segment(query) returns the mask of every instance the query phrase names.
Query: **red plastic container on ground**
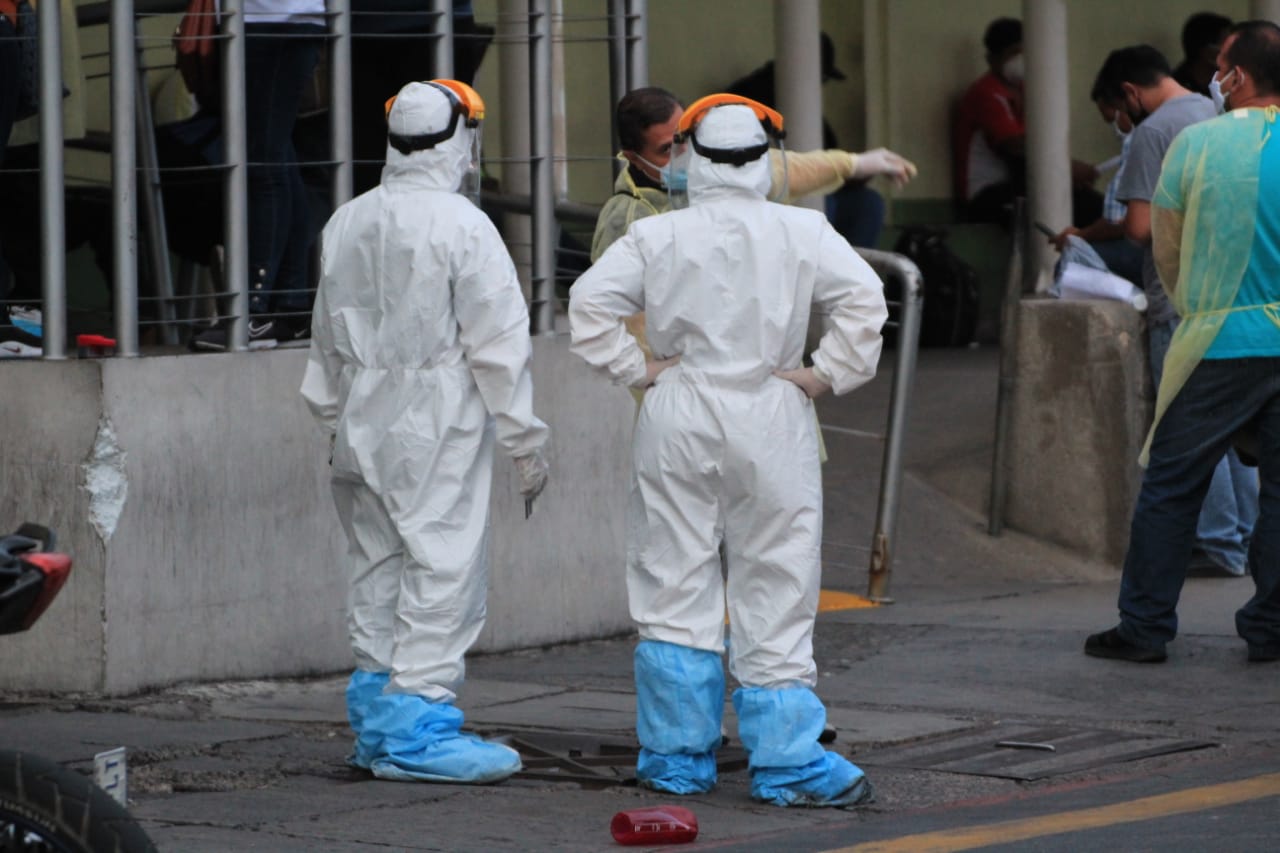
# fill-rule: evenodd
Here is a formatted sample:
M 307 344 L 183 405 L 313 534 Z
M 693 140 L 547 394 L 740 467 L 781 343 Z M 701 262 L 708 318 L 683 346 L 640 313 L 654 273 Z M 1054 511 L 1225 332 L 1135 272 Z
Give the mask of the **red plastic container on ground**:
M 619 812 L 612 818 L 611 832 L 616 842 L 626 845 L 645 845 L 682 843 L 694 841 L 698 832 L 697 818 L 690 810 L 677 806 L 656 806 Z

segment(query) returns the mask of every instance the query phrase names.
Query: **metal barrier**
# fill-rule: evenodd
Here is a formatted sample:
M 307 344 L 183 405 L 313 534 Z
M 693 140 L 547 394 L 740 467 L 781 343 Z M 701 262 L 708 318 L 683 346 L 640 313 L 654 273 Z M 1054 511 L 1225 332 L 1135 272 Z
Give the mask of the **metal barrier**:
M 138 202 L 149 221 L 162 227 L 150 233 L 152 275 L 168 267 L 162 215 L 154 209 L 159 190 L 150 184 L 139 194 L 139 173 L 148 181 L 158 180 L 158 167 L 138 138 L 139 128 L 151 133 L 148 107 L 139 96 L 136 15 L 180 12 L 184 4 L 171 0 L 118 0 L 81 7 L 81 21 L 110 22 L 112 227 L 114 310 L 118 356 L 138 356 Z M 523 4 L 527 19 L 528 67 L 514 77 L 527 84 L 527 126 L 528 159 L 506 156 L 502 163 L 529 163 L 528 188 L 512 180 L 504 193 L 485 193 L 486 207 L 530 216 L 532 323 L 536 333 L 554 332 L 557 220 L 593 222 L 597 207 L 556 199 L 553 182 L 551 49 L 554 39 L 550 0 L 506 0 L 509 9 Z M 229 299 L 229 350 L 248 348 L 248 255 L 247 150 L 245 121 L 244 0 L 223 0 L 221 25 L 223 166 L 223 290 L 216 295 Z M 890 602 L 887 595 L 901 488 L 905 427 L 915 366 L 923 295 L 919 270 L 902 256 L 870 250 L 858 250 L 882 278 L 900 287 L 899 337 L 871 558 L 868 598 Z M 43 358 L 66 358 L 66 278 L 63 193 L 63 131 L 61 110 L 41 109 L 40 175 L 42 242 Z M 353 174 L 351 67 L 352 15 L 350 0 L 327 0 L 330 72 L 329 136 L 334 207 L 351 198 Z M 609 43 L 610 92 L 615 102 L 625 91 L 647 83 L 645 0 L 607 0 L 608 36 L 585 38 Z M 61 39 L 58 2 L 39 4 L 41 104 L 61 102 Z M 429 0 L 422 14 L 434 21 L 431 33 L 419 34 L 447 44 L 455 29 L 449 0 Z M 453 76 L 452 47 L 436 51 L 433 75 Z M 511 115 L 526 101 L 508 87 L 503 94 Z M 162 305 L 175 298 L 170 287 L 161 289 Z
M 110 24 L 111 129 L 110 142 L 111 174 L 112 291 L 117 356 L 139 356 L 139 324 L 160 324 L 168 343 L 176 343 L 173 324 L 183 322 L 173 307 L 197 296 L 175 295 L 159 187 L 161 169 L 155 157 L 149 102 L 140 95 L 138 16 L 181 13 L 186 5 L 180 0 L 116 0 L 77 7 L 81 26 Z M 527 21 L 519 38 L 530 46 L 527 67 L 514 70 L 528 98 L 503 88 L 508 116 L 528 111 L 528 123 L 506 122 L 524 136 L 529 156 L 503 157 L 502 163 L 528 162 L 530 181 L 510 180 L 506 191 L 534 199 L 528 210 L 533 257 L 531 314 L 535 333 L 554 329 L 558 205 L 552 176 L 556 160 L 552 148 L 552 46 L 555 41 L 551 0 L 506 0 L 503 8 Z M 223 0 L 219 40 L 221 50 L 223 163 L 209 167 L 221 171 L 224 195 L 221 280 L 212 296 L 226 301 L 217 318 L 229 321 L 228 349 L 242 350 L 248 347 L 248 168 L 245 113 L 244 0 Z M 65 358 L 67 345 L 66 262 L 62 114 L 56 109 L 40 110 L 40 218 L 42 234 L 40 279 L 44 359 Z M 351 47 L 353 38 L 400 37 L 382 33 L 353 36 L 351 0 L 327 0 L 329 59 L 329 162 L 299 165 L 324 165 L 331 169 L 333 207 L 351 198 L 353 181 Z M 603 0 L 604 15 L 574 20 L 607 22 L 609 34 L 573 40 L 608 43 L 611 93 L 619 94 L 646 82 L 646 0 Z M 41 104 L 60 103 L 61 24 L 58 2 L 40 4 Z M 444 48 L 434 51 L 433 76 L 453 76 L 453 14 L 450 0 L 423 0 L 422 18 L 431 21 L 430 32 L 414 32 L 414 38 L 433 38 Z M 144 259 L 158 294 L 159 319 L 139 320 L 139 226 L 147 238 Z
M 879 603 L 890 603 L 894 600 L 888 595 L 901 495 L 905 433 L 916 366 L 919 334 L 923 305 L 922 279 L 918 267 L 903 255 L 859 248 L 859 253 L 886 283 L 895 282 L 900 289 L 896 363 L 891 394 L 875 526 L 872 542 L 867 598 Z

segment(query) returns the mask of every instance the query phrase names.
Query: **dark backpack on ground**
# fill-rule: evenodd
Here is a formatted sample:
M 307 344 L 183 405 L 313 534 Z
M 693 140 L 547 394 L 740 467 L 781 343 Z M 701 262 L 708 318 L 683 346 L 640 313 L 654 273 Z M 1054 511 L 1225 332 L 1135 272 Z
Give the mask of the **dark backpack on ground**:
M 946 244 L 946 231 L 918 225 L 904 228 L 892 251 L 911 259 L 920 270 L 923 281 L 924 300 L 919 342 L 921 347 L 947 347 L 966 346 L 975 340 L 978 312 L 978 277 L 974 268 L 957 256 Z M 885 294 L 890 300 L 897 301 L 901 297 L 894 287 Z

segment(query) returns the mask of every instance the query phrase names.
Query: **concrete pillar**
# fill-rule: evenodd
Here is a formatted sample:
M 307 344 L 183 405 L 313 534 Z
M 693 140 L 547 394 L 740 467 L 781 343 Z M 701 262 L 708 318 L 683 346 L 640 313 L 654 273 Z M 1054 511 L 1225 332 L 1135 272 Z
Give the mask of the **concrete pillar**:
M 1151 420 L 1151 392 L 1144 317 L 1123 301 L 1023 299 L 1017 320 L 1016 351 L 1006 473 L 1008 485 L 1005 520 L 1009 528 L 1052 542 L 1119 569 L 1127 547 L 1131 514 L 1142 478 L 1137 459 Z
M 820 6 L 818 0 L 775 0 L 775 59 L 777 107 L 784 117 L 786 125 L 786 147 L 799 151 L 815 150 L 822 146 L 822 105 L 820 55 Z M 821 200 L 814 196 L 800 201 L 805 206 L 821 210 Z
M 1028 210 L 1032 220 L 1042 222 L 1056 231 L 1070 224 L 1072 210 L 1069 143 L 1070 119 L 1066 0 L 1023 0 L 1025 61 L 1026 145 L 1028 180 Z M 1041 293 L 1048 289 L 1056 253 L 1043 239 L 1030 239 L 1028 259 L 1031 270 L 1038 270 L 1036 290 Z
M 1280 24 L 1280 0 L 1251 0 L 1250 7 L 1250 18 L 1256 20 L 1268 20 Z

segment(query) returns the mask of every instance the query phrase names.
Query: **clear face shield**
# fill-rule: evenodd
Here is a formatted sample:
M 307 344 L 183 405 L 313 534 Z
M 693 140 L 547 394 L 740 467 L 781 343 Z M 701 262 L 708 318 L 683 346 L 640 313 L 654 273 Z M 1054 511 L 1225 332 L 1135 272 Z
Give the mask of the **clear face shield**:
M 462 172 L 461 183 L 456 191 L 470 200 L 479 208 L 481 200 L 482 170 L 482 135 L 478 127 L 470 132 L 470 142 L 467 148 L 467 160 Z
M 430 149 L 447 144 L 457 136 L 457 141 L 465 140 L 459 158 L 460 183 L 456 191 L 479 206 L 482 174 L 481 124 L 485 109 L 483 100 L 473 88 L 459 80 L 438 79 L 427 82 L 445 93 L 449 98 L 453 108 L 447 125 L 438 132 L 409 136 L 388 132 L 388 142 L 403 154 Z M 386 113 L 389 119 L 396 97 L 386 101 Z
M 751 99 L 731 94 L 716 94 L 704 97 L 690 105 L 681 118 L 675 138 L 670 161 L 664 175 L 672 207 L 679 210 L 688 206 L 688 173 L 693 154 L 697 153 L 714 163 L 742 166 L 762 158 L 767 158 L 770 175 L 770 184 L 766 197 L 771 201 L 781 201 L 788 197 L 788 172 L 784 144 L 785 131 L 781 114 Z M 752 110 L 764 131 L 765 141 L 758 144 L 732 148 L 711 147 L 698 139 L 697 130 L 699 123 L 713 109 L 727 105 L 745 106 Z

